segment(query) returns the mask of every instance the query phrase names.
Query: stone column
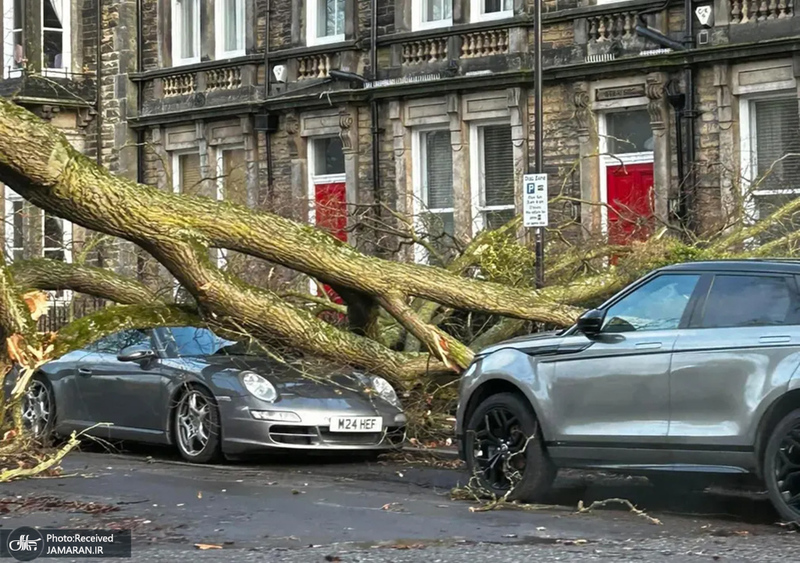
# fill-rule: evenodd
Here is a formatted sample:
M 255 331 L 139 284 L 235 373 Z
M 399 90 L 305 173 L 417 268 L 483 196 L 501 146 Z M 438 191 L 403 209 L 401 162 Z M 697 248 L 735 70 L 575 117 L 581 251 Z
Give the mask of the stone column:
M 599 175 L 600 171 L 599 140 L 595 117 L 591 109 L 590 103 L 589 86 L 587 82 L 581 82 L 574 85 L 573 94 L 573 103 L 575 107 L 575 117 L 579 142 L 579 156 L 581 212 L 581 221 L 585 238 L 601 234 L 602 212 L 600 205 L 600 182 Z
M 448 94 L 446 103 L 447 113 L 449 121 L 450 141 L 452 151 L 453 181 L 454 229 L 454 238 L 465 244 L 472 236 L 472 228 L 473 224 L 469 158 L 469 134 L 468 127 L 464 127 L 460 111 L 461 105 L 461 100 L 458 94 Z
M 256 134 L 253 128 L 253 122 L 250 116 L 241 117 L 241 125 L 244 142 L 244 146 L 246 167 L 246 182 L 247 202 L 248 208 L 255 209 L 259 207 L 258 151 L 256 138 Z
M 43 60 L 42 39 L 42 1 L 30 1 L 25 3 L 24 9 L 23 30 L 24 56 L 27 70 L 32 73 L 41 73 Z
M 740 158 L 736 127 L 738 119 L 738 113 L 734 106 L 730 83 L 730 66 L 726 63 L 714 65 L 714 83 L 717 99 L 717 117 L 719 129 L 719 161 L 721 165 L 719 173 L 721 204 L 721 209 L 725 223 L 737 213 L 737 202 L 739 198 L 736 192 L 739 186 L 738 180 L 741 176 L 739 169 Z
M 671 137 L 668 130 L 669 118 L 666 98 L 664 94 L 664 88 L 666 80 L 664 73 L 651 73 L 646 76 L 646 94 L 649 100 L 648 109 L 654 137 L 654 210 L 655 215 L 662 224 L 667 224 L 669 220 L 669 200 L 671 180 Z
M 350 213 L 353 205 L 360 203 L 359 192 L 358 124 L 357 115 L 358 109 L 354 107 L 342 107 L 339 112 L 339 136 L 342 142 L 345 165 L 346 189 L 346 202 L 348 206 L 348 227 L 352 227 Z M 347 234 L 349 243 L 355 246 L 356 242 L 354 233 L 351 229 Z
M 290 217 L 298 221 L 307 222 L 313 202 L 309 200 L 306 144 L 299 134 L 300 124 L 296 113 L 292 112 L 285 115 L 284 122 L 284 129 L 287 135 L 287 144 L 289 156 L 291 160 L 291 202 L 285 202 L 280 199 L 280 194 L 275 194 L 274 201 L 270 203 L 273 207 L 272 211 L 279 214 Z M 292 203 L 288 212 L 281 207 L 290 203 Z
M 410 218 L 414 213 L 414 196 L 413 185 L 411 177 L 412 173 L 411 167 L 412 163 L 411 152 L 411 132 L 405 125 L 403 117 L 403 104 L 398 100 L 393 100 L 388 103 L 389 118 L 391 123 L 392 141 L 392 147 L 395 164 L 395 180 L 396 208 L 399 213 Z M 403 247 L 401 259 L 414 260 L 414 251 L 412 245 L 407 245 Z

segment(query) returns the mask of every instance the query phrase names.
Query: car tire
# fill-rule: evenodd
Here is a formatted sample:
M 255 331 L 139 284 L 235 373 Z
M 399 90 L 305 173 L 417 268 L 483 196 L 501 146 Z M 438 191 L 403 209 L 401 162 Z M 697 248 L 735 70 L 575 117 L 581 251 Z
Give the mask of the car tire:
M 770 500 L 782 518 L 787 521 L 800 523 L 800 409 L 793 411 L 783 418 L 771 432 L 765 452 L 763 466 L 763 474 Z
M 28 388 L 23 398 L 23 420 L 26 427 L 32 431 L 35 439 L 45 445 L 49 445 L 52 441 L 54 434 L 56 407 L 52 386 L 45 376 L 37 374 L 30 380 Z
M 180 396 L 174 409 L 173 424 L 174 440 L 180 454 L 188 462 L 201 464 L 215 462 L 221 457 L 221 428 L 219 411 L 214 398 L 212 394 L 203 388 L 194 386 L 188 388 Z
M 514 501 L 531 502 L 539 500 L 550 490 L 557 471 L 544 447 L 538 421 L 533 411 L 524 399 L 513 393 L 500 393 L 491 396 L 478 405 L 470 417 L 465 428 L 465 459 L 470 475 L 474 476 L 480 488 L 498 498 Z

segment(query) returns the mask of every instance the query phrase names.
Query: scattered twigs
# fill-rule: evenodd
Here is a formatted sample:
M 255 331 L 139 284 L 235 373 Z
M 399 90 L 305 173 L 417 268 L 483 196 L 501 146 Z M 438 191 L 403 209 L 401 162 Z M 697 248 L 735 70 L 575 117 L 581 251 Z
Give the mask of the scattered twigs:
M 663 523 L 657 518 L 652 517 L 636 507 L 632 502 L 626 499 L 618 498 L 612 498 L 604 500 L 592 502 L 588 507 L 584 506 L 583 501 L 579 501 L 577 509 L 577 514 L 582 514 L 590 512 L 597 508 L 603 508 L 611 504 L 621 504 L 629 508 L 629 511 L 643 518 L 652 524 L 657 525 L 662 525 Z

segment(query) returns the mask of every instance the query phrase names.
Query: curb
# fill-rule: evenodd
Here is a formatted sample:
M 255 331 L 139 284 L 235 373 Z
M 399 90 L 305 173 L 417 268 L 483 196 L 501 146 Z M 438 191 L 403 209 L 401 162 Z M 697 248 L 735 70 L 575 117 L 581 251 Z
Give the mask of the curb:
M 459 456 L 457 448 L 424 448 L 412 446 L 404 446 L 401 450 L 409 453 L 430 454 L 440 457 L 450 459 L 458 459 Z

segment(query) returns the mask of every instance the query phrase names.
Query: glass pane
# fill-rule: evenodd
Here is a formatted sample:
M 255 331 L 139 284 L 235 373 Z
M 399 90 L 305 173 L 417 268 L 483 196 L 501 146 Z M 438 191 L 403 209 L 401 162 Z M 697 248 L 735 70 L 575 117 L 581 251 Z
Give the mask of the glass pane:
M 602 332 L 614 333 L 636 331 L 677 329 L 686 307 L 699 278 L 697 275 L 662 275 L 644 285 L 622 299 L 607 311 Z
M 426 213 L 421 217 L 427 237 L 429 241 L 440 255 L 447 261 L 451 256 L 455 248 L 453 243 L 454 227 L 454 215 L 451 211 L 446 213 Z M 445 265 L 431 256 L 428 261 L 429 263 L 442 266 Z
M 43 27 L 53 29 L 63 29 L 63 7 L 65 3 L 61 0 L 43 0 Z
M 181 54 L 181 58 L 186 59 L 190 59 L 196 57 L 195 47 L 196 45 L 196 33 L 197 11 L 196 0 L 180 0 L 181 8 L 181 31 L 182 35 Z
M 511 0 L 484 0 L 484 13 L 494 13 L 506 11 L 511 9 Z
M 13 203 L 13 227 L 14 231 L 13 236 L 13 249 L 24 249 L 24 203 L 20 200 L 15 200 Z
M 772 214 L 797 198 L 799 194 L 793 193 L 780 193 L 778 194 L 757 194 L 753 196 L 752 200 L 754 208 L 752 214 L 747 218 L 753 220 L 766 219 Z M 764 243 L 800 230 L 800 211 L 796 211 L 791 214 L 786 214 L 779 220 L 771 220 L 770 226 L 767 231 L 758 237 L 759 242 Z
M 504 225 L 514 217 L 515 213 L 515 209 L 507 209 L 509 210 L 489 211 L 485 213 L 486 223 L 486 228 L 489 230 L 494 230 Z
M 241 20 L 241 16 L 240 12 L 242 8 L 241 0 L 225 0 L 225 21 L 224 25 L 225 39 L 225 50 L 229 52 L 239 50 L 240 48 L 240 38 L 243 34 L 243 30 L 239 29 L 239 25 Z
M 424 22 L 435 22 L 452 18 L 452 0 L 423 0 L 425 3 L 425 9 L 423 15 Z
M 55 69 L 64 68 L 63 53 L 63 31 L 43 30 L 43 62 L 45 67 Z
M 213 194 L 209 192 L 210 188 L 204 185 L 202 175 L 200 157 L 198 153 L 180 155 L 179 160 L 179 184 L 181 193 L 215 198 L 215 189 Z
M 755 160 L 757 165 L 754 189 L 797 189 L 800 184 L 800 157 L 795 154 L 800 152 L 800 116 L 798 112 L 798 100 L 794 98 L 754 101 L 752 107 L 755 117 L 754 138 Z
M 514 178 L 513 151 L 511 127 L 507 125 L 497 125 L 483 127 L 483 174 L 484 198 L 483 205 L 487 206 L 514 205 Z
M 345 169 L 343 149 L 341 139 L 337 137 L 328 137 L 314 140 L 314 155 L 315 159 L 314 166 L 314 175 L 319 176 L 324 175 L 341 174 L 345 174 Z
M 44 213 L 44 231 L 43 252 L 45 257 L 56 260 L 64 260 L 64 242 L 63 219 Z
M 606 114 L 608 149 L 610 154 L 621 154 L 654 151 L 654 142 L 649 113 L 645 109 Z
M 13 27 L 15 30 L 22 29 L 23 25 L 23 0 L 14 0 L 13 9 Z
M 21 31 L 14 31 L 13 35 L 14 37 L 14 43 L 13 66 L 15 68 L 23 68 L 24 53 L 23 32 Z
M 317 31 L 319 37 L 326 37 L 340 35 L 344 34 L 344 0 L 318 0 L 319 4 Z
M 175 327 L 163 332 L 170 346 L 179 357 L 211 355 L 214 354 L 224 347 L 235 344 L 235 342 L 220 338 L 211 331 L 207 329 L 188 327 Z
M 782 325 L 799 323 L 800 304 L 787 283 L 787 278 L 763 276 L 731 276 L 719 275 L 714 278 L 704 310 L 703 327 L 712 328 Z
M 247 172 L 245 154 L 243 149 L 227 150 L 223 152 L 223 197 L 228 200 L 243 204 L 246 203 L 247 187 Z
M 149 331 L 141 330 L 125 330 L 110 335 L 98 340 L 86 348 L 92 352 L 117 355 L 123 349 L 129 346 L 138 345 L 152 346 L 152 341 L 150 337 Z
M 450 134 L 447 130 L 427 132 L 423 134 L 424 167 L 423 184 L 424 204 L 430 209 L 453 208 L 453 174 L 452 151 L 450 143 Z

